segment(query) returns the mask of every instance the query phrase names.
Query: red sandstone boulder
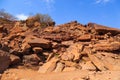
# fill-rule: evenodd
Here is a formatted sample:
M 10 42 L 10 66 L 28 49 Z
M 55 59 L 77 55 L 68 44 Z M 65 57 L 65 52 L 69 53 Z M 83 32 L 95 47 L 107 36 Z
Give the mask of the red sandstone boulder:
M 102 35 L 109 32 L 113 34 L 112 35 L 120 34 L 120 30 L 118 29 L 108 27 L 100 25 L 94 23 L 90 23 L 89 22 L 88 27 L 94 28 L 98 34 Z
M 41 73 L 51 72 L 54 71 L 57 65 L 57 63 L 59 59 L 54 57 L 55 58 L 53 58 L 49 61 L 44 64 L 42 67 L 41 65 L 38 72 Z
M 11 54 L 10 57 L 11 62 L 10 65 L 16 65 L 21 62 L 21 60 L 18 56 L 14 55 Z
M 83 34 L 85 35 L 82 35 L 76 39 L 79 41 L 90 41 L 92 37 L 91 36 L 90 34 Z
M 40 57 L 39 58 L 36 54 L 32 54 L 30 55 L 24 55 L 23 58 L 23 62 L 25 66 L 31 66 L 38 65 L 41 60 Z
M 95 44 L 94 47 L 96 50 L 101 51 L 110 51 L 108 52 L 113 51 L 119 51 L 120 49 L 120 43 L 118 42 L 112 42 L 110 43 L 105 43 Z
M 42 52 L 43 49 L 40 47 L 34 47 L 33 49 L 34 53 L 38 53 Z
M 10 58 L 9 53 L 4 51 L 0 50 L 0 73 L 1 73 L 6 70 L 9 66 L 11 61 Z
M 51 42 L 48 40 L 39 38 L 35 38 L 28 42 L 28 44 L 32 47 L 36 47 L 47 48 L 51 48 Z
M 74 56 L 74 60 L 79 60 L 81 56 L 81 53 L 83 49 L 83 45 L 81 44 L 77 44 L 77 43 L 73 45 L 72 45 L 67 49 L 68 53 L 72 53 L 75 57 Z

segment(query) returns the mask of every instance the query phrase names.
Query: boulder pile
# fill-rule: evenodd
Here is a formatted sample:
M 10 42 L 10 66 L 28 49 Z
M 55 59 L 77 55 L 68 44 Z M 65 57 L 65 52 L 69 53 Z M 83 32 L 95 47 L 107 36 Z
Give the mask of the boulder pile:
M 88 23 L 87 25 L 83 25 L 79 23 L 76 21 L 72 21 L 72 22 L 60 25 L 54 26 L 50 26 L 45 28 L 41 28 L 38 26 L 28 27 L 25 22 L 14 22 L 14 26 L 12 28 L 4 27 L 0 24 L 0 63 L 3 65 L 0 65 L 0 72 L 2 72 L 8 68 L 14 67 L 23 66 L 27 68 L 36 69 L 41 73 L 54 72 L 70 71 L 79 70 L 102 71 L 111 70 L 116 71 L 120 70 L 120 30 L 118 29 L 111 28 L 93 23 Z

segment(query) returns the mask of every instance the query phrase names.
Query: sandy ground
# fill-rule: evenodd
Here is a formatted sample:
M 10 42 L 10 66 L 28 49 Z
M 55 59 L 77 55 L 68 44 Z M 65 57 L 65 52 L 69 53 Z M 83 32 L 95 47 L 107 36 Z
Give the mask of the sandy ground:
M 36 71 L 35 71 L 28 69 L 10 69 L 6 71 L 5 71 L 3 75 L 2 76 L 1 80 L 120 80 L 120 71 L 107 71 L 99 72 L 87 71 L 83 70 L 85 71 L 82 70 L 66 72 L 56 73 L 47 73 L 43 74 L 39 73 Z

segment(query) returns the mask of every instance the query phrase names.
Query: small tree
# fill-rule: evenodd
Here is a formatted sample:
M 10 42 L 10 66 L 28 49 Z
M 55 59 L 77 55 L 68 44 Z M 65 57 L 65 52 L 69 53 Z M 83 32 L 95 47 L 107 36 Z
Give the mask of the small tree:
M 39 22 L 41 25 L 41 27 L 45 27 L 50 26 L 53 21 L 55 26 L 55 23 L 51 17 L 47 14 L 41 14 L 39 13 L 35 15 L 28 18 L 27 21 L 27 25 L 31 27 L 32 26 L 34 26 L 34 22 Z
M 46 23 L 53 22 L 53 19 L 47 14 L 37 14 L 34 16 L 33 17 L 41 23 Z
M 7 12 L 3 9 L 1 9 L 0 12 L 0 18 L 6 19 L 7 20 L 11 20 L 12 21 L 17 19 L 14 17 L 14 16 Z

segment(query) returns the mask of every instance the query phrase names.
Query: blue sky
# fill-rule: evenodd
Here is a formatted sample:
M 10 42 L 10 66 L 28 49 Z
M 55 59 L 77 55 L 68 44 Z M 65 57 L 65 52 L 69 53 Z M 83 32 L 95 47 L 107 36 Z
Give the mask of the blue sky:
M 83 24 L 87 24 L 88 22 L 92 22 L 108 26 L 118 28 L 120 28 L 120 0 L 0 0 L 0 9 L 4 9 L 8 12 L 16 16 L 21 19 L 25 19 L 26 18 L 30 15 L 32 15 L 36 13 L 49 14 L 57 24 L 61 24 L 75 20 Z

